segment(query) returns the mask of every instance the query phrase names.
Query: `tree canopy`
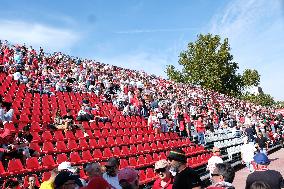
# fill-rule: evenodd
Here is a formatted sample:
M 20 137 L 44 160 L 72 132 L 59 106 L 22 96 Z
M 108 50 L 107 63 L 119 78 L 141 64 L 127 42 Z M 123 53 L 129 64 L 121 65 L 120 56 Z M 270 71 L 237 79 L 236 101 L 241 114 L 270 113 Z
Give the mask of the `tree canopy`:
M 205 35 L 199 34 L 195 42 L 190 42 L 187 47 L 187 50 L 180 52 L 179 59 L 178 63 L 182 66 L 182 70 L 178 70 L 172 65 L 168 65 L 166 71 L 168 78 L 177 82 L 199 85 L 205 88 L 214 90 L 227 95 L 238 97 L 240 97 L 245 89 L 251 86 L 257 86 L 260 81 L 260 76 L 256 70 L 246 69 L 243 74 L 238 73 L 239 68 L 238 63 L 233 61 L 233 56 L 230 52 L 230 47 L 228 39 L 226 38 L 222 41 L 219 35 L 215 35 L 209 34 Z

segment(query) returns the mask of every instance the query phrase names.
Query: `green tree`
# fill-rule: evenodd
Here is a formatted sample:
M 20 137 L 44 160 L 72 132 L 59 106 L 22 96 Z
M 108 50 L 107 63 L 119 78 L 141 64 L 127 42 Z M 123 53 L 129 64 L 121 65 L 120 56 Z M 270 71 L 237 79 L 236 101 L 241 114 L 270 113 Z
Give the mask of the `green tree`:
M 183 67 L 181 71 L 175 69 L 175 67 L 171 65 L 167 66 L 166 73 L 170 79 L 179 82 L 188 83 L 196 85 L 200 85 L 205 88 L 211 89 L 228 95 L 237 96 L 241 96 L 243 89 L 252 85 L 255 86 L 259 84 L 259 73 L 255 70 L 246 70 L 244 74 L 242 75 L 237 72 L 239 68 L 237 63 L 233 61 L 233 56 L 230 52 L 230 46 L 227 38 L 222 41 L 221 40 L 220 36 L 216 35 L 209 34 L 205 35 L 200 34 L 195 42 L 190 42 L 187 47 L 187 50 L 181 52 L 180 54 L 178 63 Z M 255 77 L 250 78 L 251 74 Z
M 250 102 L 264 106 L 270 106 L 275 105 L 275 102 L 272 96 L 268 94 L 261 93 L 257 94 L 257 95 L 246 92 L 246 93 L 242 95 L 242 99 L 245 100 L 250 101 Z

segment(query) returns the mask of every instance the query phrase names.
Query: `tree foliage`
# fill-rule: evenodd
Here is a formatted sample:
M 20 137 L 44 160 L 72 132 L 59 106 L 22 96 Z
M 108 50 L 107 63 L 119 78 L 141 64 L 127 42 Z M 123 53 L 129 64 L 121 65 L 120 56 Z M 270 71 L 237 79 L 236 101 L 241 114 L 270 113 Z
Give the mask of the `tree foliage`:
M 260 76 L 256 70 L 245 70 L 244 74 L 242 75 L 237 72 L 239 68 L 238 63 L 233 61 L 233 56 L 230 52 L 230 47 L 229 42 L 227 38 L 222 41 L 221 40 L 220 36 L 216 35 L 209 34 L 205 35 L 200 34 L 195 42 L 190 42 L 187 47 L 187 50 L 181 52 L 180 54 L 178 63 L 183 67 L 181 71 L 175 69 L 175 67 L 171 65 L 167 66 L 166 73 L 170 79 L 178 82 L 194 84 L 195 85 L 199 85 L 205 88 L 214 90 L 228 95 L 235 96 L 240 96 L 245 88 L 251 86 L 257 86 L 260 80 Z
M 246 92 L 248 93 L 243 94 L 242 97 L 243 100 L 246 100 L 251 102 L 257 104 L 264 106 L 271 106 L 275 104 L 275 102 L 272 96 L 268 94 L 261 93 L 257 94 L 258 95 L 253 94 Z

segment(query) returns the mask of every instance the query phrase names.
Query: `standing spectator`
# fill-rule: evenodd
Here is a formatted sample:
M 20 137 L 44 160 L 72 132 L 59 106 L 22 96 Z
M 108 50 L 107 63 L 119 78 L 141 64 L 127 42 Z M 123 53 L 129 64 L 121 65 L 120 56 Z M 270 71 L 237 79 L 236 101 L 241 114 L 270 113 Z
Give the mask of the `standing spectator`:
M 138 189 L 139 187 L 139 178 L 138 171 L 132 168 L 130 168 L 126 167 L 118 172 L 118 180 L 120 185 L 122 189 Z
M 255 139 L 254 134 L 255 136 L 255 130 L 251 127 L 249 126 L 251 125 L 245 125 L 247 126 L 245 130 L 245 133 L 248 138 L 248 141 L 252 143 L 254 143 Z
M 172 189 L 173 181 L 173 176 L 172 176 L 170 171 L 169 170 L 170 167 L 167 161 L 165 160 L 160 160 L 155 163 L 155 171 L 158 175 L 159 177 L 154 183 L 152 189 Z
M 255 151 L 256 151 L 256 149 L 253 144 L 249 143 L 248 138 L 249 137 L 244 137 L 243 139 L 244 143 L 241 147 L 241 152 L 242 162 L 245 163 L 246 166 L 250 172 L 253 172 L 253 168 L 252 163 Z
M 106 173 L 103 174 L 103 178 L 113 187 L 117 189 L 121 189 L 121 187 L 119 183 L 118 177 L 117 173 L 118 174 L 119 165 L 119 161 L 118 159 L 113 157 L 114 158 L 110 158 L 105 166 L 106 168 Z
M 209 158 L 207 168 L 209 171 L 211 177 L 214 170 L 215 170 L 216 164 L 221 163 L 223 163 L 223 161 L 221 157 L 220 156 L 220 149 L 217 147 L 213 147 L 212 152 L 213 152 L 213 156 Z
M 268 139 L 266 137 L 265 138 L 261 132 L 259 132 L 257 138 L 255 140 L 257 147 L 260 153 L 263 153 L 267 155 L 267 151 L 269 146 Z
M 226 163 L 219 163 L 221 164 L 217 164 L 215 169 L 212 174 L 212 182 L 213 182 L 212 186 L 207 187 L 207 189 L 235 189 L 235 188 L 232 184 L 233 181 L 235 176 L 235 173 L 233 169 L 230 164 Z
M 180 149 L 175 149 L 171 150 L 169 155 L 168 156 L 168 161 L 170 164 L 172 170 L 176 173 L 173 184 L 172 188 L 175 189 L 180 189 L 184 188 L 191 189 L 200 189 L 201 187 L 201 181 L 199 176 L 198 175 L 192 168 L 186 167 L 186 156 L 184 151 Z
M 91 163 L 86 165 L 85 171 L 89 177 L 89 183 L 84 187 L 81 189 L 111 189 L 111 187 L 109 183 L 102 177 L 102 172 L 101 167 L 99 163 Z
M 202 145 L 205 145 L 205 140 L 204 135 L 205 131 L 205 127 L 203 123 L 202 117 L 200 116 L 196 122 L 196 126 L 195 124 L 196 128 L 198 137 L 198 143 Z
M 283 178 L 281 174 L 277 171 L 268 169 L 268 166 L 270 162 L 267 156 L 263 153 L 257 153 L 254 157 L 255 169 L 255 171 L 248 176 L 246 181 L 246 185 L 245 189 L 249 189 L 254 182 L 257 181 L 262 181 L 266 183 L 273 189 L 280 189 L 283 183 Z

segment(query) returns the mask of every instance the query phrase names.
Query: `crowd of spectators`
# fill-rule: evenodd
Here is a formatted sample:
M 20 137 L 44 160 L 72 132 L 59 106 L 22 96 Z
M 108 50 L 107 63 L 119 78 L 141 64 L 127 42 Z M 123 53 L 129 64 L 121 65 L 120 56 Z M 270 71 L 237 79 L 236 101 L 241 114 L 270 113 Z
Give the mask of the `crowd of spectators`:
M 0 41 L 0 69 L 19 84 L 25 84 L 27 92 L 43 94 L 54 95 L 56 91 L 63 92 L 94 93 L 104 102 L 111 103 L 120 110 L 124 116 L 136 115 L 142 116 L 148 120 L 148 126 L 154 128 L 156 133 L 165 132 L 178 132 L 181 137 L 188 137 L 192 139 L 197 139 L 198 144 L 206 145 L 205 135 L 220 130 L 232 129 L 243 132 L 247 137 L 247 142 L 256 143 L 260 153 L 266 154 L 269 144 L 277 142 L 282 143 L 283 129 L 282 125 L 283 117 L 272 108 L 264 107 L 234 98 L 197 86 L 178 83 L 139 71 L 130 70 L 90 60 L 73 57 L 57 52 L 50 54 L 44 52 L 42 48 L 38 51 L 25 45 L 11 45 L 6 41 Z M 175 150 L 170 153 L 168 161 L 156 162 L 155 169 L 160 178 L 158 182 L 153 185 L 159 188 L 185 188 L 185 185 L 194 188 L 200 187 L 201 180 L 192 169 L 187 167 L 184 152 L 180 150 Z M 137 188 L 139 184 L 139 179 L 136 171 L 132 169 L 118 170 L 119 160 L 111 159 L 106 166 L 106 171 L 103 175 L 99 164 L 91 164 L 86 167 L 94 179 L 101 183 L 105 181 L 105 188 Z M 88 135 L 80 124 L 75 124 L 75 120 L 81 122 L 85 121 L 94 122 L 112 122 L 110 118 L 102 114 L 98 105 L 91 107 L 88 99 L 84 99 L 80 110 L 76 113 L 78 117 L 73 117 L 68 109 L 66 116 L 57 110 L 54 114 L 54 119 L 49 125 L 49 129 L 54 130 L 60 129 L 65 131 L 69 130 L 82 129 L 86 138 Z M 15 134 L 5 130 L 1 133 L 1 143 L 0 158 L 2 162 L 10 156 L 20 158 L 24 164 L 25 159 L 33 156 L 37 157 L 38 153 L 28 147 L 32 137 L 29 131 L 29 124 L 20 132 Z M 74 171 L 67 170 L 57 173 L 54 169 L 53 176 L 46 183 L 48 189 L 52 181 L 56 188 L 67 188 L 61 186 L 71 185 L 80 187 L 84 186 Z M 217 183 L 222 182 L 227 185 L 232 182 L 231 178 L 227 178 L 224 172 L 232 170 L 228 165 L 219 163 L 209 169 L 214 182 L 214 175 L 223 175 Z M 1 98 L 0 120 L 2 124 L 13 122 L 13 113 L 12 104 Z M 16 185 L 16 181 L 8 180 L 7 185 Z M 89 188 L 97 182 L 90 182 L 84 187 Z M 251 169 L 250 161 L 246 161 L 247 165 Z M 217 153 L 218 149 L 213 152 Z

